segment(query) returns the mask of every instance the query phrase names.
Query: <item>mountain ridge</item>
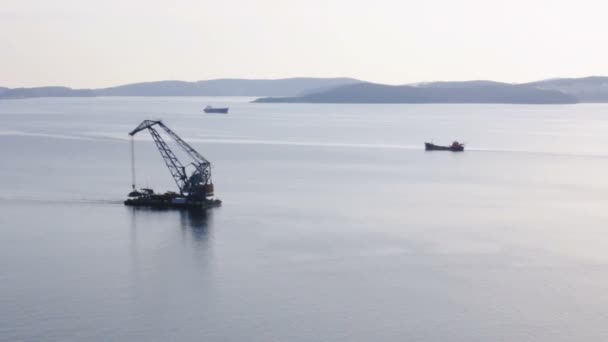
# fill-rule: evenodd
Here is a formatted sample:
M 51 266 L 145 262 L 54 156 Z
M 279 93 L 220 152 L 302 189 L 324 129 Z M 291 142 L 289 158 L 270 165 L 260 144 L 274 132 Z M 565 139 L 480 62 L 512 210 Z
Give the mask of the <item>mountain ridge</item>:
M 577 98 L 559 91 L 536 88 L 532 86 L 485 81 L 472 81 L 468 82 L 438 82 L 427 84 L 393 86 L 374 83 L 360 83 L 336 87 L 329 90 L 297 97 L 271 97 L 261 98 L 253 101 L 259 103 L 493 103 L 526 104 L 571 104 L 579 102 Z
M 423 82 L 395 86 L 368 82 L 346 77 L 328 78 L 300 77 L 273 79 L 228 78 L 194 81 L 167 80 L 126 84 L 113 87 L 90 89 L 74 89 L 67 87 L 57 86 L 26 88 L 12 88 L 0 87 L 0 99 L 13 99 L 37 97 L 82 97 L 105 96 L 241 96 L 262 97 L 255 102 L 288 102 L 311 101 L 366 103 L 415 103 L 565 103 L 588 102 L 608 102 L 608 76 L 590 76 L 579 78 L 556 78 L 524 83 L 505 83 L 488 80 Z M 356 90 L 349 100 L 343 92 L 347 89 Z M 331 94 L 340 97 L 332 100 L 328 98 Z
M 582 102 L 608 102 L 608 77 L 604 76 L 587 76 L 589 77 L 575 78 L 557 78 L 538 81 L 527 83 L 526 84 L 542 89 L 555 90 L 575 96 Z
M 76 97 L 89 96 L 296 96 L 307 93 L 316 89 L 326 89 L 336 86 L 356 83 L 361 81 L 351 78 L 329 78 L 296 77 L 281 79 L 242 79 L 236 78 L 193 81 L 169 80 L 133 83 L 112 87 L 92 89 L 75 89 L 59 86 L 24 88 L 0 88 L 0 99 L 61 96 L 72 96 Z
M 312 89 L 356 83 L 361 81 L 351 78 L 322 78 L 297 77 L 282 79 L 243 79 L 239 78 L 217 79 L 190 82 L 182 81 L 164 81 L 136 83 L 96 90 L 97 94 L 103 96 L 267 96 L 271 94 L 275 96 L 295 96 Z

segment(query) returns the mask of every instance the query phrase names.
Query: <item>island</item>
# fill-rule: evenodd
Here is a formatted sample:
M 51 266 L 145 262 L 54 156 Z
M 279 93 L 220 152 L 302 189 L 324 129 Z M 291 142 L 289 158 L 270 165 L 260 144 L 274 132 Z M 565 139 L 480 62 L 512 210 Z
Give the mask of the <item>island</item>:
M 327 90 L 295 97 L 266 97 L 255 100 L 256 103 L 493 103 L 516 104 L 572 104 L 580 102 L 575 96 L 556 90 L 538 88 L 530 85 L 501 83 L 489 81 L 468 81 L 466 82 L 437 82 L 414 85 L 406 85 L 396 86 L 372 83 L 360 83 L 335 87 Z

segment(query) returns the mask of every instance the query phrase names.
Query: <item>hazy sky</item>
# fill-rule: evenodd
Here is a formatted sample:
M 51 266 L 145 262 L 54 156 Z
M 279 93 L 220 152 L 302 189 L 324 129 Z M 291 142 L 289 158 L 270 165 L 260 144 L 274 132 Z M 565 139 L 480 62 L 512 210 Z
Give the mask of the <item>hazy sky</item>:
M 168 79 L 193 80 L 230 77 L 257 78 L 279 78 L 297 76 L 348 76 L 371 81 L 394 84 L 438 80 L 490 79 L 517 82 L 562 76 L 608 75 L 608 1 L 515 0 L 505 1 L 481 0 L 311 0 L 301 1 L 279 0 L 171 0 L 0 0 L 0 86 L 16 87 L 21 86 L 62 85 L 74 87 L 100 87 L 135 82 Z

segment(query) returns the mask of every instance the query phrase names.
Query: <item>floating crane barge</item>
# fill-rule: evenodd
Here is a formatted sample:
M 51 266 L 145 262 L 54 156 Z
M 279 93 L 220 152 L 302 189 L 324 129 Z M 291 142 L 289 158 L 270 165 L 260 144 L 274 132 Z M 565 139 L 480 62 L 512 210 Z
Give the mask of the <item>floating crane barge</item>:
M 220 206 L 221 200 L 213 198 L 214 192 L 214 186 L 211 179 L 211 163 L 159 120 L 145 120 L 129 133 L 131 139 L 132 189 L 124 203 L 124 205 L 163 208 L 180 208 L 203 209 Z M 180 192 L 168 192 L 157 195 L 152 189 L 146 188 L 136 189 L 135 181 L 134 142 L 133 137 L 139 132 L 148 129 Z M 188 165 L 184 166 L 169 147 L 154 126 L 159 126 L 181 147 L 192 160 Z M 191 173 L 187 173 L 189 169 L 193 169 Z

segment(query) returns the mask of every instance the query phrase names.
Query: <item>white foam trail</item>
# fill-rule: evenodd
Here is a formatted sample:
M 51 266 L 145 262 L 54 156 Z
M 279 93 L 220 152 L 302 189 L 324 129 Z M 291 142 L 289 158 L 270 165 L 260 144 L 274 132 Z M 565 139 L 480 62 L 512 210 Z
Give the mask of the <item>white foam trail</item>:
M 76 140 L 85 140 L 94 141 L 98 139 L 87 137 L 58 134 L 46 133 L 35 133 L 20 131 L 8 131 L 0 131 L 0 136 L 17 136 L 38 137 L 53 138 L 57 139 Z
M 270 140 L 237 139 L 206 139 L 195 138 L 187 140 L 200 143 L 236 144 L 257 145 L 303 146 L 316 147 L 333 147 L 356 148 L 387 149 L 405 149 L 409 150 L 422 149 L 421 145 L 410 145 L 388 144 L 378 144 L 356 143 L 335 143 L 329 142 L 307 141 Z
M 310 147 L 358 148 L 371 149 L 424 150 L 423 145 L 391 144 L 384 144 L 380 143 L 376 144 L 362 143 L 336 142 L 308 141 L 275 140 L 259 139 L 248 139 L 250 136 L 228 135 L 210 135 L 211 138 L 186 138 L 187 141 L 199 143 L 247 145 L 301 146 Z M 21 136 L 40 137 L 71 140 L 78 140 L 97 141 L 104 139 L 129 140 L 128 135 L 114 133 L 94 132 L 86 132 L 84 136 L 44 133 L 38 133 L 10 130 L 0 130 L 0 136 Z M 518 149 L 484 148 L 482 147 L 467 147 L 465 151 L 470 152 L 505 153 L 516 153 L 535 154 L 562 157 L 579 157 L 608 158 L 608 154 L 594 153 L 561 152 L 553 151 L 541 151 Z M 151 137 L 142 137 L 137 140 L 151 141 Z
M 88 131 L 82 133 L 83 135 L 96 138 L 103 138 L 119 140 L 130 140 L 130 136 L 126 133 L 108 132 L 96 132 Z M 205 137 L 209 137 L 211 139 L 221 140 L 222 139 L 245 139 L 256 138 L 252 136 L 221 134 L 204 134 Z M 136 140 L 151 141 L 152 139 L 149 135 L 143 134 L 145 135 L 136 135 Z M 185 139 L 189 141 L 194 139 L 188 138 L 186 135 Z

